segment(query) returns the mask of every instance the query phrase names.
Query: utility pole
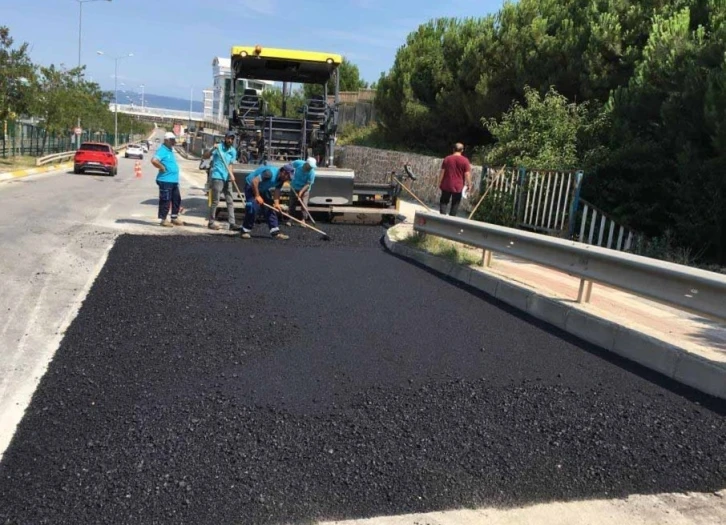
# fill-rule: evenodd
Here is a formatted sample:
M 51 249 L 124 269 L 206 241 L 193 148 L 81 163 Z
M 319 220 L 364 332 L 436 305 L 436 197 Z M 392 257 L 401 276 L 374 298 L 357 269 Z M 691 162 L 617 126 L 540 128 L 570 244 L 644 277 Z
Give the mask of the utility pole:
M 143 84 L 140 85 L 141 93 L 141 112 L 144 113 L 144 93 L 145 85 Z
M 114 71 L 114 89 L 115 95 L 114 99 L 115 101 L 114 122 L 115 120 L 114 129 L 114 148 L 118 147 L 118 62 L 122 59 L 130 57 L 133 57 L 133 53 L 128 53 L 128 54 L 115 57 L 108 57 L 113 59 L 115 64 Z M 105 56 L 104 51 L 97 51 L 97 55 Z
M 76 0 L 79 5 L 79 21 L 78 44 L 78 73 L 77 80 L 80 84 L 80 70 L 82 63 L 81 55 L 82 41 L 82 22 L 83 4 L 89 2 L 102 1 L 100 0 Z M 81 139 L 81 135 L 76 135 L 77 143 L 77 147 L 80 148 Z M 77 128 L 81 128 L 81 120 L 79 115 L 77 119 Z M 110 2 L 113 0 L 104 0 Z
M 191 138 L 191 126 L 192 118 L 193 96 L 193 86 L 190 90 L 190 97 L 189 114 L 189 118 L 187 130 L 186 149 L 187 153 L 189 153 Z

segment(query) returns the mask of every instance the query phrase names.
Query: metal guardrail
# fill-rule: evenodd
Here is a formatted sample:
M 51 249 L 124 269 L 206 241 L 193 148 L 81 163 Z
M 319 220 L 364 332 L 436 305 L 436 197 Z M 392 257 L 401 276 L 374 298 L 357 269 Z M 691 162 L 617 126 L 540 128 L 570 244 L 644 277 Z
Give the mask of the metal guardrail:
M 142 109 L 141 107 L 129 104 L 118 104 L 118 109 L 119 113 L 123 113 L 137 115 L 142 115 L 152 117 L 168 118 L 177 119 L 185 122 L 190 119 L 193 121 L 212 120 L 208 118 L 205 118 L 203 113 L 180 110 L 172 110 L 160 108 L 145 107 Z M 113 102 L 108 105 L 111 112 L 115 111 L 116 106 Z
M 61 161 L 72 158 L 75 154 L 76 150 L 69 151 L 48 155 L 37 158 L 35 164 L 37 166 L 43 166 L 57 161 Z
M 43 166 L 55 162 L 73 158 L 77 150 L 73 150 L 44 156 L 36 159 L 36 166 Z M 126 149 L 129 143 L 127 143 L 114 148 L 114 152 L 118 153 Z
M 722 320 L 726 318 L 726 276 L 716 273 L 595 246 L 465 219 L 416 211 L 413 230 L 474 246 L 484 249 L 482 263 L 491 266 L 491 253 L 496 252 L 523 259 L 574 275 L 581 279 L 578 302 L 589 302 L 594 282 L 604 284 L 651 299 L 693 312 Z

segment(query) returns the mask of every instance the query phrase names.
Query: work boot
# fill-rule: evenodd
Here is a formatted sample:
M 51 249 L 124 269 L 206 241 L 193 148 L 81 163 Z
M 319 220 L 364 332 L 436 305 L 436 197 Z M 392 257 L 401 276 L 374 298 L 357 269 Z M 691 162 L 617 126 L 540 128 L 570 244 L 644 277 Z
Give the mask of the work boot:
M 208 229 L 214 230 L 217 231 L 221 229 L 221 226 L 218 224 L 214 222 L 209 222 L 208 225 Z
M 176 219 L 172 219 L 171 223 L 174 225 L 179 226 L 183 226 L 186 224 L 179 218 L 174 218 Z
M 171 221 L 167 219 L 165 219 L 160 222 L 160 226 L 165 227 L 173 227 L 173 225 Z
M 242 232 L 240 236 L 243 239 L 251 239 L 251 236 L 249 232 Z
M 281 233 L 277 233 L 277 234 L 273 236 L 274 239 L 285 240 L 289 239 L 289 236 L 285 234 Z

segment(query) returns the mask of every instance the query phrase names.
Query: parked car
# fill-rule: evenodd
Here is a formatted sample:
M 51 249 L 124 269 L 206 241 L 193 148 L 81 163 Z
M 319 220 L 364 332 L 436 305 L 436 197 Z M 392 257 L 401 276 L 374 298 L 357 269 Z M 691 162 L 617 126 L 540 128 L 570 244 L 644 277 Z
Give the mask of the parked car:
M 118 171 L 118 159 L 111 145 L 107 143 L 95 142 L 84 142 L 76 152 L 74 158 L 74 173 L 78 174 L 93 170 L 104 172 L 112 176 L 116 175 Z
M 126 149 L 125 154 L 125 158 L 136 158 L 143 159 L 144 152 L 141 145 L 137 144 L 130 144 Z

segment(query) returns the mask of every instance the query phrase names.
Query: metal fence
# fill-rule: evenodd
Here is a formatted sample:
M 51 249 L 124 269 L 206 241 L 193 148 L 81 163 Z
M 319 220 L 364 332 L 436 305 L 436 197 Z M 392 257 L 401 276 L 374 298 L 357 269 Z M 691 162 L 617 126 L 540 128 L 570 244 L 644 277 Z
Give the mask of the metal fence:
M 49 133 L 44 129 L 32 124 L 17 122 L 8 122 L 5 130 L 0 136 L 0 157 L 4 158 L 16 156 L 26 156 L 37 157 L 76 149 L 76 136 L 71 133 L 61 134 Z M 113 144 L 114 136 L 113 132 L 86 130 L 81 134 L 81 141 L 97 141 Z M 123 144 L 129 141 L 129 136 L 125 134 L 119 134 L 119 144 Z
M 575 239 L 583 243 L 626 252 L 638 252 L 640 244 L 644 237 L 639 233 L 620 224 L 614 219 L 588 202 L 580 199 L 579 222 L 580 226 Z
M 511 210 L 513 222 L 520 228 L 560 236 L 571 236 L 574 231 L 574 223 L 579 203 L 579 195 L 584 173 L 579 171 L 541 170 L 523 168 L 497 168 L 485 167 L 480 188 L 489 188 L 491 198 L 511 198 Z
M 488 167 L 484 170 L 481 188 L 489 188 L 491 198 L 508 198 L 511 203 L 512 222 L 519 228 L 575 240 L 584 243 L 622 251 L 635 251 L 642 238 L 638 233 L 619 223 L 613 218 L 579 197 L 584 175 L 582 171 L 542 170 L 522 168 L 494 168 Z

